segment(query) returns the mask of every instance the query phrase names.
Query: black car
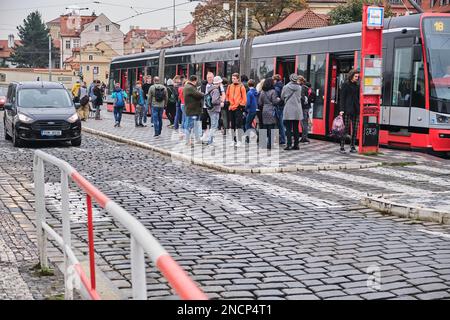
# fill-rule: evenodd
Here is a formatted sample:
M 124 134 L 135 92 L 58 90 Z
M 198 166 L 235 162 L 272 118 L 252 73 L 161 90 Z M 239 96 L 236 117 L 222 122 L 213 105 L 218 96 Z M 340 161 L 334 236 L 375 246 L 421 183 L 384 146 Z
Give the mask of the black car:
M 72 146 L 80 146 L 81 142 L 81 122 L 76 112 L 76 107 L 72 100 L 68 91 L 62 84 L 50 82 L 21 82 L 19 83 L 11 83 L 8 88 L 7 99 L 4 109 L 4 121 L 5 139 L 13 141 L 14 146 L 18 147 L 22 145 L 24 141 L 71 141 Z

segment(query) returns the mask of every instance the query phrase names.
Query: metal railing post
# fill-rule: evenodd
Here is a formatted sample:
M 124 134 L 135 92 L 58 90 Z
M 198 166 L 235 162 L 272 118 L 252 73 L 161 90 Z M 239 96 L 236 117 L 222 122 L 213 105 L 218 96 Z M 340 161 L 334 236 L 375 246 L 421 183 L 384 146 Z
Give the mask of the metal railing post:
M 71 248 L 71 235 L 70 220 L 69 193 L 68 178 L 67 173 L 61 170 L 61 201 L 62 217 L 63 231 L 64 251 L 63 249 L 64 257 L 64 263 L 65 291 L 65 300 L 73 300 L 73 281 L 72 267 L 66 251 L 66 247 Z
M 93 221 L 92 200 L 90 194 L 86 195 L 87 205 L 88 234 L 89 248 L 90 270 L 91 286 L 94 291 L 96 288 L 95 262 L 94 241 Z
M 45 221 L 45 192 L 44 169 L 44 164 L 42 159 L 36 156 L 34 158 L 34 171 L 35 193 L 36 220 L 37 237 L 39 254 L 39 261 L 41 269 L 48 268 L 47 249 L 47 234 L 43 229 L 42 225 Z
M 132 281 L 132 285 L 133 299 L 138 300 L 147 300 L 146 276 L 145 267 L 145 263 L 144 250 L 139 244 L 133 236 L 131 236 L 131 263 Z

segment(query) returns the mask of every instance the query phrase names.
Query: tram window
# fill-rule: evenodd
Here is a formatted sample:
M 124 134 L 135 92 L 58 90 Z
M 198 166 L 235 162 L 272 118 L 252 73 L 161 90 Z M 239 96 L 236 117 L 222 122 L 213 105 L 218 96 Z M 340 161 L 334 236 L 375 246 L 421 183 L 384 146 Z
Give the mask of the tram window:
M 392 106 L 402 106 L 409 107 L 411 103 L 412 83 L 412 48 L 410 47 L 404 48 L 396 48 L 394 58 L 394 74 L 392 92 Z
M 165 77 L 164 82 L 165 82 L 169 79 L 171 79 L 175 77 L 176 73 L 176 65 L 166 65 L 165 67 L 165 71 L 164 73 Z
M 252 59 L 251 70 L 250 78 L 254 79 L 257 82 L 262 81 L 260 80 L 265 79 L 273 76 L 274 74 L 274 58 L 262 58 L 258 59 Z
M 302 76 L 306 79 L 309 80 L 308 63 L 308 55 L 300 55 L 302 56 L 298 56 L 298 64 L 297 73 Z
M 318 119 L 323 119 L 324 99 L 325 80 L 326 70 L 326 54 L 319 54 L 315 55 L 311 55 L 310 78 L 310 82 L 314 90 L 316 90 L 316 99 L 314 104 L 313 113 L 313 118 Z
M 218 69 L 217 69 L 216 73 L 218 76 L 225 77 L 225 62 L 218 62 L 217 65 Z

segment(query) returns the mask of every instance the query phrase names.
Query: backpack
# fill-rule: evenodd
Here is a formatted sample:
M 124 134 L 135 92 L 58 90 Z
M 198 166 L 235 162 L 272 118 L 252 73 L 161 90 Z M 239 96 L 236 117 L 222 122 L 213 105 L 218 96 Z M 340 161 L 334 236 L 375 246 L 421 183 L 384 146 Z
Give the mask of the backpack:
M 118 107 L 124 107 L 125 105 L 125 103 L 123 93 L 122 91 L 116 93 L 116 100 L 115 105 Z
M 331 133 L 331 135 L 335 137 L 340 138 L 345 135 L 345 125 L 343 117 L 340 115 L 338 115 L 333 121 Z
M 177 102 L 177 98 L 175 92 L 170 88 L 168 88 L 169 97 L 168 102 L 168 104 L 176 104 Z M 160 102 L 162 101 L 157 101 Z
M 158 102 L 163 102 L 165 99 L 165 88 L 163 87 L 155 87 L 155 101 Z

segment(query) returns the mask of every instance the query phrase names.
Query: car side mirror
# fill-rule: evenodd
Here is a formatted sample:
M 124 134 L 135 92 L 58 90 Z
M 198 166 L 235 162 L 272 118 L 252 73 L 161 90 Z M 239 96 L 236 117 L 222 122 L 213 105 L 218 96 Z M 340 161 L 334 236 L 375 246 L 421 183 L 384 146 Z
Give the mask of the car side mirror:
M 5 111 L 6 110 L 10 110 L 10 112 L 13 108 L 11 103 L 5 103 L 4 106 Z
M 414 44 L 413 47 L 413 60 L 414 62 L 418 62 L 422 61 L 422 45 L 420 44 Z

